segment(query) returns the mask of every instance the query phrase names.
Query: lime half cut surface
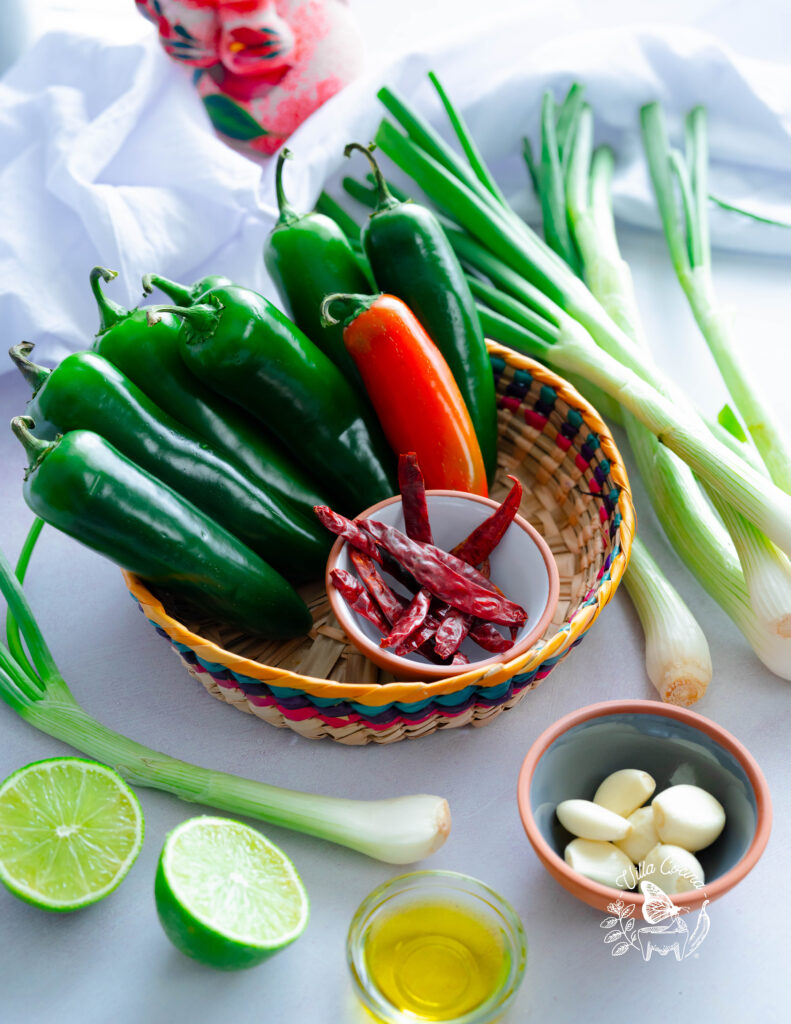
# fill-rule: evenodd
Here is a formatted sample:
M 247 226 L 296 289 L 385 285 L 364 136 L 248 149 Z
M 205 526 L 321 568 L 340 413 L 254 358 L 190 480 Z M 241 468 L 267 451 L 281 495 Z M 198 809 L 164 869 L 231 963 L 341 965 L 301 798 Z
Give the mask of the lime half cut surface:
M 290 858 L 255 829 L 231 819 L 203 815 L 184 822 L 168 835 L 161 855 L 155 885 L 156 904 L 161 923 L 172 942 L 185 954 L 211 966 L 229 970 L 254 966 L 294 941 L 304 930 L 310 913 L 307 894 Z
M 143 842 L 144 822 L 140 804 L 131 789 L 115 771 L 102 764 L 79 758 L 55 758 L 31 763 L 12 774 L 0 786 L 0 879 L 17 897 L 51 911 L 70 911 L 99 901 L 119 885 L 137 857 Z

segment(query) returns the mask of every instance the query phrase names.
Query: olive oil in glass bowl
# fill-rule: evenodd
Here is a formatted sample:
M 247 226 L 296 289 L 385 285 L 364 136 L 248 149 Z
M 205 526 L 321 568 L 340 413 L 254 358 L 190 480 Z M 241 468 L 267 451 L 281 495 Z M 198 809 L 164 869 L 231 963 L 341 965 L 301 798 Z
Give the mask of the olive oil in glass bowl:
M 521 922 L 512 908 L 495 892 L 475 878 L 448 871 L 421 871 L 400 876 L 375 889 L 361 904 L 352 920 L 347 941 L 347 958 L 358 997 L 375 1018 L 388 1024 L 443 1022 L 447 1024 L 487 1024 L 500 1018 L 514 997 L 522 979 L 526 961 L 526 942 Z

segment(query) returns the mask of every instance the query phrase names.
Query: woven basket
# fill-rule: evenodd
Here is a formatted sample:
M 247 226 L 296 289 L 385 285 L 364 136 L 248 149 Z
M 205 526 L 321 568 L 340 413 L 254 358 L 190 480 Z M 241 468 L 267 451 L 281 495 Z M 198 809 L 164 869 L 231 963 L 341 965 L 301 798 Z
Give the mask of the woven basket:
M 332 616 L 322 581 L 299 588 L 314 617 L 310 636 L 282 642 L 268 642 L 246 636 L 220 623 L 196 619 L 171 605 L 170 614 L 138 578 L 124 572 L 127 587 L 155 628 L 170 641 L 189 672 L 215 697 L 280 727 L 287 727 L 309 738 L 330 737 L 345 744 L 387 743 L 467 724 L 482 725 L 516 704 L 556 666 L 581 639 L 616 590 L 626 568 L 635 527 L 627 474 L 611 435 L 596 411 L 566 382 L 541 365 L 498 344 L 488 343 L 499 396 L 499 458 L 492 498 L 501 499 L 509 488 L 507 473 L 519 477 L 525 489 L 520 512 L 547 539 L 560 571 L 560 597 L 554 619 L 542 638 L 518 658 L 431 683 L 400 682 L 378 669 L 351 645 Z

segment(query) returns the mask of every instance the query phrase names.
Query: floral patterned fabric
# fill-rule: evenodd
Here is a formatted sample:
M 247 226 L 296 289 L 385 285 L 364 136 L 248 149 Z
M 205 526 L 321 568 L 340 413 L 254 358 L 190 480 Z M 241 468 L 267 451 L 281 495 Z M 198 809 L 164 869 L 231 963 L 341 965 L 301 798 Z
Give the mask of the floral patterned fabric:
M 195 84 L 217 131 L 235 144 L 268 154 L 275 152 L 302 121 L 359 73 L 362 67 L 362 43 L 344 0 L 136 0 L 140 11 L 157 26 L 162 46 L 172 58 L 193 68 Z

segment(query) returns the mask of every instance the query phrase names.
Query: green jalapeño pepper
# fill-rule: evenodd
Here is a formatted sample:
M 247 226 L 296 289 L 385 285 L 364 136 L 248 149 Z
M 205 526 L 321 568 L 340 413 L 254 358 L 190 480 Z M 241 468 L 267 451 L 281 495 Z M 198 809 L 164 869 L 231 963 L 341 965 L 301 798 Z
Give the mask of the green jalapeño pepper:
M 267 269 L 290 316 L 299 327 L 364 395 L 364 390 L 356 366 L 344 347 L 340 324 L 323 325 L 320 314 L 321 303 L 327 294 L 369 292 L 369 284 L 346 236 L 335 221 L 321 213 L 298 214 L 285 199 L 282 178 L 284 161 L 291 154 L 285 149 L 279 154 L 276 171 L 276 186 L 279 211 L 279 218 L 265 246 L 264 257 Z
M 51 525 L 107 557 L 177 601 L 185 601 L 202 615 L 269 639 L 304 635 L 312 625 L 308 608 L 286 580 L 244 544 L 178 494 L 127 459 L 100 436 L 90 431 L 75 430 L 50 443 L 31 435 L 32 419 L 23 416 L 12 421 L 12 428 L 31 459 L 23 494 L 31 510 Z
M 27 412 L 36 423 L 43 421 L 53 425 L 60 434 L 82 429 L 96 432 L 122 454 L 202 510 L 291 580 L 302 581 L 322 576 L 330 546 L 326 533 L 313 514 L 305 515 L 283 498 L 260 489 L 237 467 L 229 463 L 164 412 L 114 366 L 95 352 L 80 352 L 67 356 L 53 372 L 37 365 L 26 358 L 34 346 L 26 342 L 11 348 L 11 357 L 35 391 Z
M 312 515 L 313 506 L 327 502 L 305 472 L 260 425 L 199 381 L 185 366 L 179 353 L 178 339 L 181 325 L 179 319 L 152 307 L 128 311 L 105 296 L 101 289 L 100 280 L 111 281 L 117 274 L 102 268 L 93 268 L 90 283 L 100 310 L 100 328 L 92 348 L 114 365 L 158 406 L 207 442 L 228 460 L 239 466 L 262 489 L 289 499 L 305 515 Z
M 203 303 L 189 307 L 162 307 L 182 317 L 181 354 L 187 366 L 203 381 L 262 420 L 310 473 L 336 497 L 343 510 L 355 514 L 396 492 L 394 458 L 369 405 L 353 389 L 341 372 L 288 318 L 262 296 L 248 289 L 234 286 L 215 289 L 205 294 Z
M 465 401 L 477 435 L 489 480 L 496 469 L 497 447 L 497 420 L 494 378 L 475 304 L 463 270 L 436 216 L 427 208 L 411 202 L 401 202 L 393 197 L 376 162 L 368 149 L 355 143 L 346 146 L 345 155 L 357 149 L 366 155 L 373 169 L 379 202 L 362 231 L 363 245 L 379 289 L 400 298 L 414 313 L 447 362 Z

